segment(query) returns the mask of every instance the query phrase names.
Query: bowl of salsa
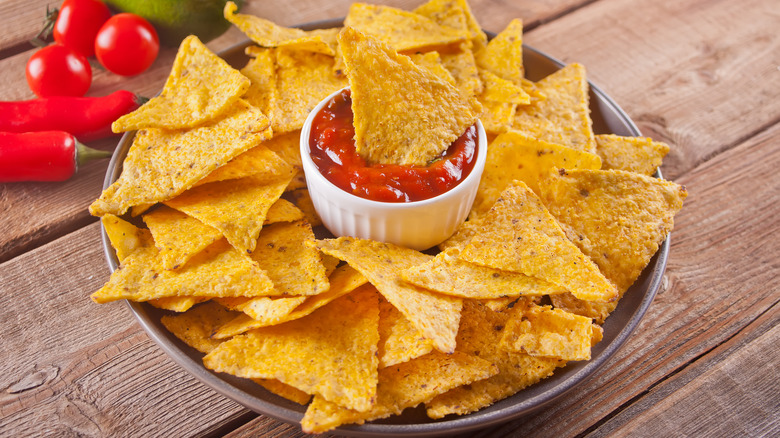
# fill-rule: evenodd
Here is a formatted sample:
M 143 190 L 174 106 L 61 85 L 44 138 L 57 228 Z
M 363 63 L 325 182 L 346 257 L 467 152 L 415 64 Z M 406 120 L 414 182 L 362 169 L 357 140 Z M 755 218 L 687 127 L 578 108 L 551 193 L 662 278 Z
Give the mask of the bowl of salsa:
M 328 230 L 336 236 L 351 236 L 387 242 L 419 250 L 431 248 L 451 236 L 468 215 L 478 188 L 487 153 L 487 139 L 480 120 L 470 127 L 439 156 L 424 166 L 413 166 L 368 163 L 355 149 L 353 120 L 349 87 L 329 95 L 311 111 L 301 131 L 300 142 L 303 168 L 314 207 Z

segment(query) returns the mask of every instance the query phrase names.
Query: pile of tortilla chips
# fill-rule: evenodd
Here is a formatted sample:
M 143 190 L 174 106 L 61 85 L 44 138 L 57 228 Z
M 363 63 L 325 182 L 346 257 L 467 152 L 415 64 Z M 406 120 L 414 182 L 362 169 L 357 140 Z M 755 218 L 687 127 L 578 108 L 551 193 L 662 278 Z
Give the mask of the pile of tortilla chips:
M 383 6 L 354 4 L 342 29 L 306 31 L 282 27 L 261 18 L 237 13 L 237 7 L 228 1 L 224 15 L 256 42 L 245 51 L 251 60 L 239 71 L 228 65 L 192 36 L 183 42 L 162 94 L 115 122 L 115 131 L 137 130 L 120 176 L 89 209 L 101 218 L 121 265 L 91 298 L 100 303 L 124 299 L 145 302 L 167 311 L 161 322 L 186 344 L 203 353 L 206 368 L 250 379 L 274 394 L 307 406 L 302 422 L 303 431 L 316 434 L 342 425 L 386 418 L 423 403 L 432 419 L 475 412 L 547 377 L 570 361 L 588 360 L 602 336 L 601 325 L 640 274 L 671 229 L 687 192 L 682 186 L 652 177 L 669 147 L 647 139 L 593 134 L 584 67 L 574 63 L 535 83 L 526 79 L 522 62 L 522 23 L 516 20 L 489 42 L 464 0 L 432 0 L 410 12 Z M 487 164 L 470 218 L 433 255 L 385 243 L 348 237 L 314 237 L 319 223 L 300 172 L 299 135 L 305 116 L 321 99 L 348 84 L 352 87 L 358 150 L 373 160 L 424 164 L 479 116 L 490 135 Z M 434 136 L 403 142 L 417 130 Z M 405 87 L 403 100 L 393 94 Z

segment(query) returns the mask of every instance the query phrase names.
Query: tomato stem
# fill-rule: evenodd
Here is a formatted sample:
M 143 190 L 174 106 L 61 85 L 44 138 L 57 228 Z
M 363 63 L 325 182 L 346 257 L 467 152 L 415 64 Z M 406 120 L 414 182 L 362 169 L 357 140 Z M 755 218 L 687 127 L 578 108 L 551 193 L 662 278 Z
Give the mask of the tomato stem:
M 48 39 L 52 32 L 54 28 L 59 13 L 59 9 L 57 8 L 50 9 L 47 4 L 46 17 L 44 22 L 44 26 L 41 30 L 30 42 L 33 46 L 41 48 L 46 46 L 48 44 L 46 40 Z

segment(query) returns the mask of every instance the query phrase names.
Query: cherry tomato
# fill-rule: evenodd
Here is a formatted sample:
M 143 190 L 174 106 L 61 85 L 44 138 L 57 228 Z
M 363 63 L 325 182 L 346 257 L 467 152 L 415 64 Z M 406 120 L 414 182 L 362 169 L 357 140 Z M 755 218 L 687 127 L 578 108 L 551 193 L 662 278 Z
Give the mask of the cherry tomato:
M 98 0 L 65 0 L 60 7 L 53 30 L 53 36 L 55 41 L 87 57 L 93 56 L 95 52 L 95 38 L 100 28 L 111 16 L 111 12 L 105 4 Z
M 28 62 L 26 68 L 26 78 L 31 89 L 38 97 L 61 96 L 83 96 L 90 87 L 92 78 L 91 68 L 86 58 L 80 54 L 64 46 L 58 44 L 54 44 L 43 48 L 34 53 Z
M 153 26 L 143 18 L 131 13 L 120 13 L 107 20 L 99 31 L 95 41 L 95 52 L 98 60 L 105 68 L 114 73 L 125 76 L 130 76 L 138 74 L 146 70 L 156 58 L 159 51 L 159 38 Z

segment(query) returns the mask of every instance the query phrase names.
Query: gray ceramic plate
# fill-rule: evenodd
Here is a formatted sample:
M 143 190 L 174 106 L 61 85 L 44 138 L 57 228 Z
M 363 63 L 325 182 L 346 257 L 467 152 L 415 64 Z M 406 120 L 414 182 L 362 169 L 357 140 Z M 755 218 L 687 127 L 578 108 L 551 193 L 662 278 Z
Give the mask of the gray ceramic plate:
M 669 249 L 668 238 L 638 280 L 627 292 L 605 324 L 603 341 L 594 347 L 591 360 L 586 362 L 573 362 L 555 372 L 553 376 L 489 407 L 465 416 L 450 416 L 440 420 L 431 420 L 425 414 L 424 408 L 408 409 L 402 415 L 357 426 L 345 426 L 338 429 L 337 433 L 350 436 L 434 436 L 467 432 L 515 419 L 540 409 L 584 381 L 609 360 L 635 329 L 661 286 Z M 146 332 L 172 359 L 202 382 L 227 397 L 258 413 L 291 423 L 299 423 L 305 411 L 304 407 L 272 394 L 249 380 L 212 372 L 202 365 L 202 354 L 185 345 L 162 326 L 160 319 L 165 312 L 144 303 L 128 302 L 128 306 Z M 590 102 L 594 132 L 599 133 L 613 133 L 625 136 L 640 136 L 640 131 L 615 102 L 597 87 L 590 84 Z M 536 81 L 559 69 L 564 64 L 527 45 L 524 49 L 524 63 L 527 78 Z M 120 141 L 108 168 L 104 184 L 104 189 L 119 177 L 123 161 L 131 144 L 134 133 L 127 133 Z M 236 68 L 242 67 L 248 59 L 244 54 L 244 48 L 250 43 L 245 41 L 219 54 Z M 103 245 L 110 269 L 114 271 L 119 265 L 114 251 L 103 231 Z M 304 29 L 324 28 L 340 26 L 342 20 L 331 20 L 300 26 Z

